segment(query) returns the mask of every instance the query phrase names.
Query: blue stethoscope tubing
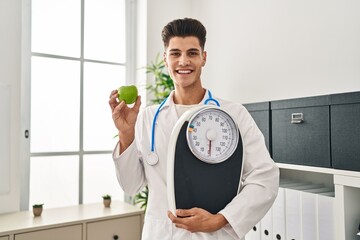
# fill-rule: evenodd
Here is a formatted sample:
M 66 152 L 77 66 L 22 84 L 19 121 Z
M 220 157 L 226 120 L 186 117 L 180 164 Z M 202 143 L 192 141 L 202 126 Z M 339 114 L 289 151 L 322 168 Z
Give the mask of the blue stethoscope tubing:
M 151 151 L 147 159 L 147 163 L 150 165 L 154 165 L 157 164 L 158 160 L 158 157 L 156 153 L 155 152 L 155 127 L 157 119 L 158 116 L 161 110 L 167 99 L 166 97 L 165 101 L 164 99 L 159 106 L 156 111 L 152 122 L 151 135 Z M 208 97 L 205 101 L 204 104 L 206 105 L 210 102 L 214 102 L 219 108 L 220 106 L 220 102 L 213 98 L 211 93 L 209 89 L 208 91 Z

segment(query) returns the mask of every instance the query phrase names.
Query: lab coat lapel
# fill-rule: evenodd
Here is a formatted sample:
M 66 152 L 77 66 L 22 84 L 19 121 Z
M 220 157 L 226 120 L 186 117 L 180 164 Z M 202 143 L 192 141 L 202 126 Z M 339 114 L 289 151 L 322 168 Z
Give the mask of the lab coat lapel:
M 156 124 L 155 143 L 155 147 L 156 151 L 161 158 L 159 159 L 159 163 L 156 168 L 160 168 L 158 173 L 161 177 L 162 181 L 166 182 L 166 174 L 167 164 L 166 159 L 168 148 L 169 137 L 175 125 L 178 120 L 178 118 L 172 97 L 173 97 L 173 91 L 164 104 L 162 109 L 158 116 Z

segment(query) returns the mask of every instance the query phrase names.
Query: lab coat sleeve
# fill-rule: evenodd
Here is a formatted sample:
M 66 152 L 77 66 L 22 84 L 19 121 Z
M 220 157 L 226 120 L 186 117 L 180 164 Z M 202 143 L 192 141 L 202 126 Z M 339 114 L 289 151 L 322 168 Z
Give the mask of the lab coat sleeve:
M 264 137 L 247 110 L 243 107 L 238 118 L 238 125 L 242 136 L 244 153 L 244 157 L 242 181 L 242 187 L 240 192 L 220 213 L 226 218 L 229 223 L 224 228 L 226 231 L 237 239 L 242 239 L 250 229 L 259 222 L 271 207 L 277 195 L 279 183 L 279 170 L 277 166 L 271 158 L 265 144 Z
M 139 156 L 138 151 L 136 147 L 135 141 L 119 156 L 119 142 L 116 146 L 113 152 L 113 158 L 115 166 L 117 179 L 121 187 L 126 194 L 133 195 L 141 191 L 146 184 L 142 162 Z

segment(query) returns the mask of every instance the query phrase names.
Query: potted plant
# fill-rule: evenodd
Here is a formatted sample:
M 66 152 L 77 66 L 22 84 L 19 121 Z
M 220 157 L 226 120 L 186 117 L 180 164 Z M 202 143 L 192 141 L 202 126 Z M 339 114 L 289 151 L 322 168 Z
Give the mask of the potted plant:
M 174 90 L 174 86 L 173 81 L 168 73 L 166 72 L 165 63 L 159 56 L 159 53 L 156 57 L 155 62 L 151 62 L 151 64 L 147 65 L 146 69 L 146 73 L 148 74 L 152 74 L 154 77 L 154 83 L 152 84 L 148 84 L 146 89 L 151 93 L 153 98 L 149 101 L 151 105 L 152 104 L 160 104 L 164 99 L 168 97 L 171 91 Z
M 45 204 L 34 204 L 33 207 L 33 213 L 35 217 L 40 216 L 41 216 L 43 209 L 43 205 Z
M 103 202 L 104 206 L 108 208 L 109 206 L 110 208 L 111 200 L 111 196 L 107 194 L 102 196 L 103 200 Z
M 149 191 L 148 186 L 145 186 L 143 190 L 135 195 L 134 198 L 134 203 L 135 205 L 139 205 L 140 208 L 145 210 L 146 211 L 148 197 Z
M 160 104 L 164 99 L 168 97 L 172 90 L 174 90 L 174 85 L 173 81 L 170 76 L 166 70 L 165 66 L 165 62 L 160 58 L 158 53 L 155 59 L 155 61 L 150 63 L 146 68 L 146 73 L 154 76 L 154 84 L 148 84 L 146 88 L 151 95 L 152 99 L 148 102 L 151 104 Z M 148 186 L 145 186 L 143 190 L 134 196 L 134 201 L 133 199 L 134 204 L 139 205 L 142 210 L 143 208 L 146 212 L 147 203 L 149 192 Z

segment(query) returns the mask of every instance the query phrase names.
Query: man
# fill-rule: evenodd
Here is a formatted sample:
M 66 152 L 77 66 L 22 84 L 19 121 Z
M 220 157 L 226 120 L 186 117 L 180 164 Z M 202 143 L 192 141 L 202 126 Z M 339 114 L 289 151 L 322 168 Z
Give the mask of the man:
M 113 156 L 119 182 L 124 191 L 131 195 L 136 193 L 148 184 L 149 190 L 149 196 L 142 238 L 143 240 L 166 239 L 242 239 L 249 230 L 262 219 L 271 206 L 277 194 L 279 179 L 279 170 L 271 158 L 266 148 L 263 135 L 245 108 L 240 104 L 231 102 L 216 98 L 222 108 L 232 116 L 238 125 L 243 142 L 244 154 L 244 162 L 241 189 L 240 193 L 223 209 L 218 214 L 212 214 L 203 209 L 197 208 L 176 210 L 176 217 L 168 209 L 166 183 L 167 149 L 172 128 L 180 117 L 187 109 L 205 102 L 210 92 L 202 87 L 201 72 L 206 63 L 207 54 L 204 49 L 206 38 L 206 29 L 198 20 L 186 18 L 172 21 L 165 26 L 162 32 L 162 37 L 165 49 L 164 60 L 169 73 L 175 85 L 175 89 L 161 106 L 150 106 L 139 112 L 142 99 L 139 95 L 133 107 L 127 106 L 123 101 L 119 103 L 117 99 L 117 90 L 112 91 L 109 102 L 112 110 L 113 121 L 119 132 L 119 141 L 114 150 Z M 152 123 L 155 119 L 154 151 L 152 151 Z

